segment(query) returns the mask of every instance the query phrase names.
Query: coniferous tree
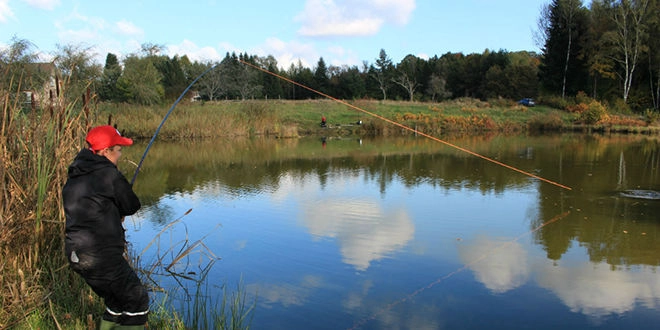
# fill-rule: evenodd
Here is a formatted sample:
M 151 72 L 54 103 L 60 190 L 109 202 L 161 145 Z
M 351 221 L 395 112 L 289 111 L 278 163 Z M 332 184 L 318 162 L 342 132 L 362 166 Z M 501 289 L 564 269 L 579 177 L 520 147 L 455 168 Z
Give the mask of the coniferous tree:
M 119 63 L 118 59 L 116 55 L 112 53 L 108 53 L 106 56 L 106 60 L 99 88 L 99 96 L 101 100 L 106 101 L 111 101 L 115 102 L 120 100 L 120 97 L 117 85 L 117 82 L 122 73 L 122 69 Z
M 540 68 L 540 79 L 544 88 L 551 93 L 557 93 L 564 97 L 567 93 L 574 94 L 586 88 L 585 78 L 588 74 L 586 62 L 582 55 L 583 48 L 587 30 L 587 13 L 580 0 L 553 0 L 549 5 L 549 9 L 541 13 L 551 16 L 546 18 L 547 22 L 546 40 L 542 51 L 543 55 Z
M 322 56 L 317 63 L 314 73 L 314 83 L 312 87 L 313 88 L 323 93 L 328 94 L 329 76 L 328 69 L 324 60 Z
M 382 94 L 382 99 L 387 101 L 387 96 L 394 66 L 391 59 L 387 55 L 384 49 L 380 49 L 379 56 L 376 60 L 375 66 L 373 68 L 370 72 L 371 77 L 377 81 L 380 90 Z
M 188 84 L 186 77 L 180 63 L 179 57 L 177 56 L 170 58 L 166 56 L 161 56 L 154 58 L 154 66 L 158 69 L 162 76 L 161 82 L 163 86 L 166 98 L 171 99 L 175 99 L 184 91 Z

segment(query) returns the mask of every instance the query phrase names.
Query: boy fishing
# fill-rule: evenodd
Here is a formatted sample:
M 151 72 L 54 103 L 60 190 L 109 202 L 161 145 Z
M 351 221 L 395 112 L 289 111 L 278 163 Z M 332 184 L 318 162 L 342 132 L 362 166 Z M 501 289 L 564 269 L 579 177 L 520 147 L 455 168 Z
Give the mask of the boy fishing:
M 123 137 L 113 126 L 98 126 L 89 131 L 86 137 L 88 148 L 81 149 L 68 169 L 68 178 L 62 192 L 66 220 L 65 233 L 65 252 L 71 268 L 83 277 L 88 285 L 103 299 L 106 307 L 99 328 L 103 330 L 120 329 L 143 329 L 147 321 L 149 306 L 149 299 L 147 291 L 127 261 L 124 255 L 126 241 L 122 221 L 123 217 L 134 214 L 141 206 L 140 200 L 133 191 L 132 187 L 116 166 L 124 146 L 133 145 L 133 140 Z

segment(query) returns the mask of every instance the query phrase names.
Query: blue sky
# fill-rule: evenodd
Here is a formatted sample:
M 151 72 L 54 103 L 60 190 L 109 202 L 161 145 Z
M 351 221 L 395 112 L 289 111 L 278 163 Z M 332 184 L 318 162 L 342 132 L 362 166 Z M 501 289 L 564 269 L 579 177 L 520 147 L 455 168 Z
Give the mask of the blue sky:
M 280 67 L 287 68 L 300 60 L 305 67 L 315 67 L 321 56 L 328 65 L 362 65 L 363 61 L 373 64 L 382 48 L 396 64 L 409 53 L 425 58 L 450 52 L 482 53 L 485 49 L 515 51 L 540 51 L 533 38 L 541 6 L 551 0 L 302 0 L 294 1 L 250 0 L 237 1 L 211 0 L 172 1 L 162 0 L 75 0 L 0 0 L 0 47 L 6 47 L 14 37 L 30 41 L 46 57 L 54 53 L 57 45 L 71 45 L 92 49 L 98 62 L 103 64 L 107 53 L 112 52 L 120 57 L 139 51 L 141 43 L 149 43 L 164 46 L 164 54 L 171 56 L 185 54 L 193 60 L 213 61 L 222 59 L 228 51 L 261 56 L 274 55 Z

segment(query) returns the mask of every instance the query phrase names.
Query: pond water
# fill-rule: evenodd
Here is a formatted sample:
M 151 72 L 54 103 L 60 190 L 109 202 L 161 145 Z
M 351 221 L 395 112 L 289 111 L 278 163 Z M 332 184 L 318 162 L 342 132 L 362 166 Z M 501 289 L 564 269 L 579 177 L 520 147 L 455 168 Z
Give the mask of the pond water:
M 656 137 L 563 134 L 552 136 L 486 136 L 446 137 L 449 142 L 511 166 L 569 187 L 570 190 L 542 181 L 425 138 L 356 139 L 274 139 L 155 142 L 134 185 L 144 204 L 142 211 L 126 220 L 128 239 L 156 283 L 172 296 L 183 300 L 195 294 L 189 280 L 203 276 L 205 303 L 221 300 L 224 295 L 241 295 L 248 305 L 255 303 L 250 325 L 252 329 L 626 329 L 656 328 L 660 321 L 660 200 L 630 198 L 621 194 L 630 189 L 660 191 L 660 143 Z M 146 144 L 125 148 L 121 167 L 130 179 Z

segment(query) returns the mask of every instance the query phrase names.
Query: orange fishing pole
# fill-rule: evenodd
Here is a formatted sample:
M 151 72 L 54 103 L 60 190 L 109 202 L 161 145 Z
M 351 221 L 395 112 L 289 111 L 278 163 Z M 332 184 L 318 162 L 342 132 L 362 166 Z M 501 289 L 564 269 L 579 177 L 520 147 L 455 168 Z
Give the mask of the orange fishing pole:
M 239 62 L 263 72 L 308 90 L 312 92 L 327 98 L 374 117 L 404 129 L 438 142 L 472 155 L 522 174 L 545 182 L 567 190 L 573 190 L 570 187 L 525 171 L 472 151 L 443 140 L 428 134 L 421 132 L 402 124 L 373 113 L 342 100 L 336 98 L 290 79 L 255 65 L 239 59 Z

